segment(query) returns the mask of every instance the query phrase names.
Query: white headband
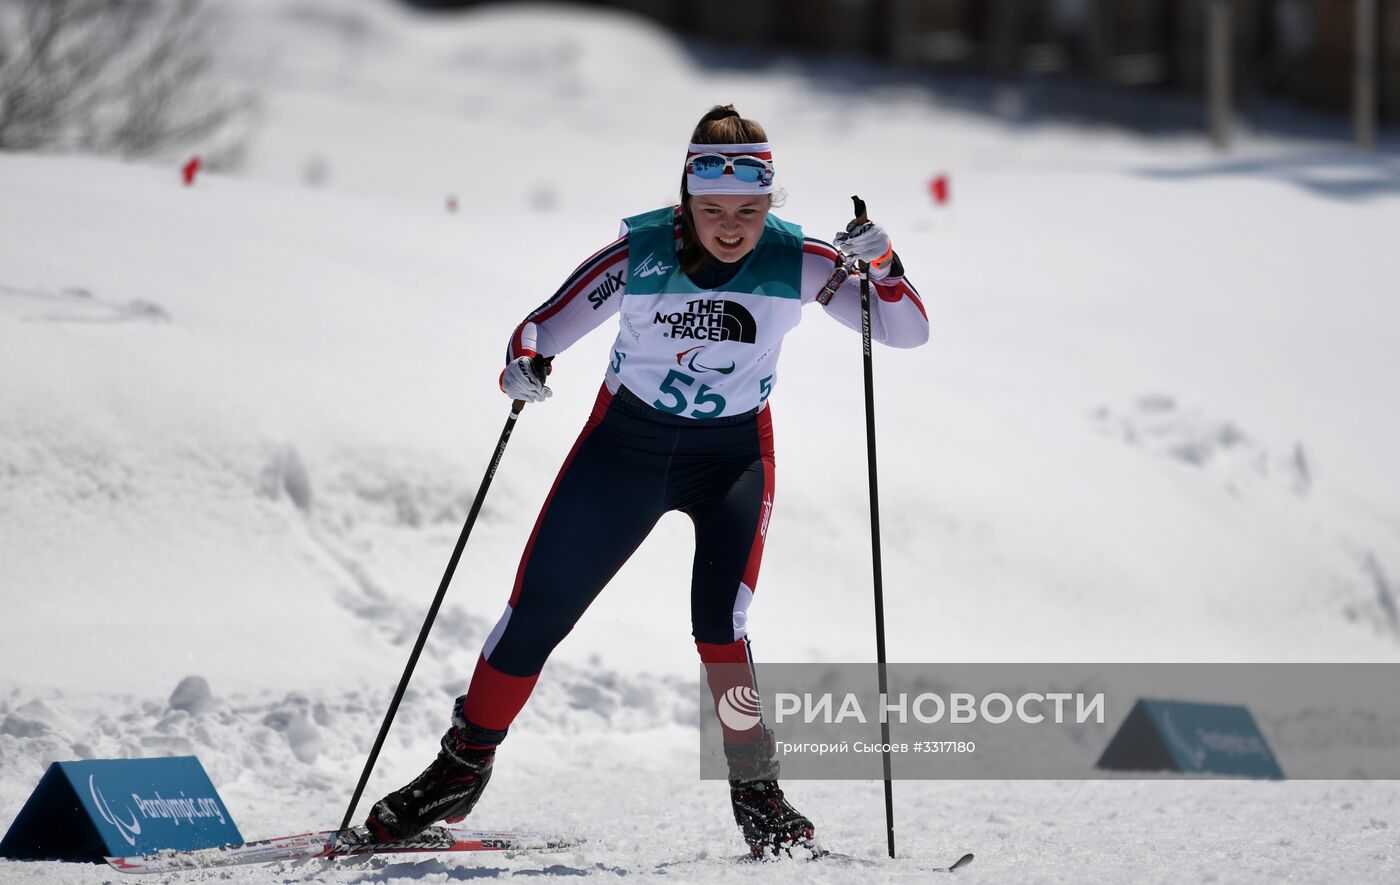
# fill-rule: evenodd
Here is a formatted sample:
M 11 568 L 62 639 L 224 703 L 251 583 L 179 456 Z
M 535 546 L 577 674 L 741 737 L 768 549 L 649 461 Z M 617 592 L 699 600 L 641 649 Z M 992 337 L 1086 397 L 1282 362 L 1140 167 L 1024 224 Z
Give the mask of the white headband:
M 690 194 L 770 194 L 773 190 L 772 151 L 768 142 L 741 144 L 689 144 L 685 166 L 687 189 Z M 693 157 L 704 154 L 720 155 L 728 158 L 741 157 L 755 157 L 769 163 L 769 169 L 754 182 L 741 181 L 735 174 L 732 166 L 726 166 L 722 174 L 714 178 L 701 178 L 691 171 L 690 162 Z

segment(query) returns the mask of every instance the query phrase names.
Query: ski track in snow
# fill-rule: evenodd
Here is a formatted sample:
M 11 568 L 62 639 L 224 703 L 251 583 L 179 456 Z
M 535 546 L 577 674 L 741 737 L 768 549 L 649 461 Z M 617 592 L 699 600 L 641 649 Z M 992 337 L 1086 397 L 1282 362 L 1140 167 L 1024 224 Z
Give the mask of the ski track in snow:
M 979 117 L 941 104 L 913 85 L 877 85 L 846 103 L 808 66 L 703 70 L 668 34 L 623 14 L 495 6 L 434 23 L 384 2 L 249 0 L 229 8 L 233 68 L 264 83 L 267 110 L 243 171 L 179 186 L 177 165 L 5 154 L 0 159 L 0 823 L 7 827 L 51 761 L 195 753 L 250 840 L 337 825 L 507 412 L 493 383 L 509 329 L 614 232 L 615 219 L 671 199 L 679 141 L 709 104 L 732 100 L 781 144 L 782 212 L 823 238 L 845 222 L 855 189 L 892 233 L 934 323 L 928 348 L 876 352 L 888 640 L 893 660 L 1395 660 L 1400 650 L 1400 487 L 1393 467 L 1397 253 L 1400 200 L 1347 198 L 1346 180 L 1393 176 L 1394 156 L 1330 158 L 1316 147 L 1247 136 L 1226 163 L 1199 143 Z M 318 862 L 154 877 L 148 881 L 405 882 L 550 877 L 615 881 L 920 882 L 967 850 L 978 856 L 958 882 L 1400 882 L 1400 790 L 1391 782 L 897 782 L 898 861 L 886 859 L 880 783 L 785 782 L 828 846 L 876 865 L 731 864 L 741 847 L 724 784 L 696 779 L 700 700 L 686 594 L 693 537 L 684 519 L 666 517 L 551 660 L 471 821 L 483 827 L 574 832 L 589 842 L 566 854 Z M 813 309 L 785 344 L 783 384 L 774 397 L 780 488 L 751 622 L 760 661 L 867 660 L 873 653 L 858 339 Z M 612 331 L 605 326 L 556 361 L 554 400 L 523 415 L 359 811 L 425 766 L 506 598 L 537 510 L 594 397 Z M 1394 723 L 1352 720 L 1320 735 L 1308 714 L 1262 725 L 1290 748 L 1342 739 L 1383 752 L 1400 742 Z M 102 867 L 0 861 L 0 883 L 134 881 Z M 952 174 L 953 206 L 927 204 L 927 179 Z

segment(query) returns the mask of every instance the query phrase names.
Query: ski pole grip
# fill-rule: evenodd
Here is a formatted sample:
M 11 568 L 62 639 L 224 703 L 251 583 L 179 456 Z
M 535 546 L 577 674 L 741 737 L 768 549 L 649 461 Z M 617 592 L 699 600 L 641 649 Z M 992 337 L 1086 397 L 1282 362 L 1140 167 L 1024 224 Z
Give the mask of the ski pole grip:
M 545 357 L 538 355 L 533 355 L 530 360 L 530 364 L 531 372 L 541 384 L 545 383 L 548 375 L 552 372 L 552 357 Z
M 535 378 L 543 384 L 552 370 L 552 357 L 544 357 L 535 355 L 530 358 L 530 369 Z M 512 412 L 517 414 L 522 411 L 526 403 L 522 400 L 512 400 Z
M 848 231 L 854 230 L 858 226 L 868 222 L 868 218 L 866 212 L 866 203 L 857 195 L 853 195 L 852 198 L 855 217 L 847 226 Z M 857 263 L 862 271 L 868 270 L 868 262 L 861 261 Z

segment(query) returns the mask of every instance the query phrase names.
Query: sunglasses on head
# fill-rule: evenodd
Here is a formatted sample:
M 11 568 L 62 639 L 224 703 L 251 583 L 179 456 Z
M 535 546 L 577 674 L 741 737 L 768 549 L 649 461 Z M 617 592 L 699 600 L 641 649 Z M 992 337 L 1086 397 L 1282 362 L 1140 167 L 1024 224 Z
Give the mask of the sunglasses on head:
M 726 157 L 720 154 L 699 154 L 690 158 L 687 163 L 687 171 L 698 178 L 708 180 L 719 179 L 730 168 L 739 181 L 747 183 L 758 183 L 765 186 L 772 183 L 774 172 L 772 162 L 753 156 Z

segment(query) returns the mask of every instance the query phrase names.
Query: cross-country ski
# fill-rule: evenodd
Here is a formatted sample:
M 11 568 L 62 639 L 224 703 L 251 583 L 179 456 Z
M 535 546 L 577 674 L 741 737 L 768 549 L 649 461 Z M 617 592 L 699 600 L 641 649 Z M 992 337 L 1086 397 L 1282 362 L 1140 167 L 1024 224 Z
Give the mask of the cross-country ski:
M 561 851 L 581 844 L 580 840 L 532 833 L 493 832 L 463 829 L 450 826 L 433 826 L 412 838 L 393 842 L 378 842 L 360 827 L 343 834 L 326 831 L 262 840 L 236 845 L 185 851 L 170 850 L 143 856 L 105 858 L 112 868 L 125 873 L 151 873 L 305 860 L 324 860 L 382 854 L 515 851 L 538 852 Z

